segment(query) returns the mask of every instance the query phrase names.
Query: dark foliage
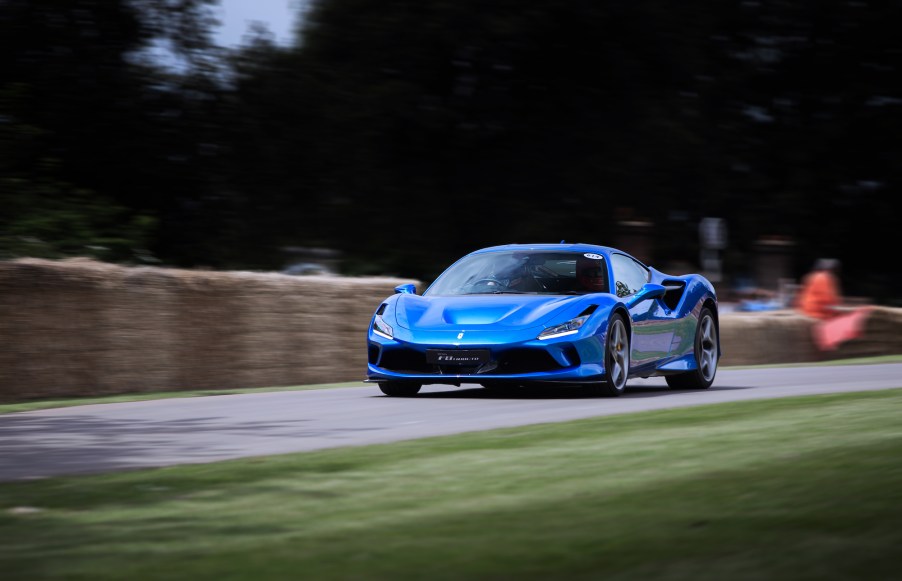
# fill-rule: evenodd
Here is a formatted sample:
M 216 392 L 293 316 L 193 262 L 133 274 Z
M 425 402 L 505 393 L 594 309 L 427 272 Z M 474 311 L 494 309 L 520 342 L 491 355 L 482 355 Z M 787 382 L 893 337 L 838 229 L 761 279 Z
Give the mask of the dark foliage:
M 454 257 L 492 243 L 570 240 L 614 244 L 623 219 L 642 219 L 654 223 L 653 264 L 698 263 L 698 221 L 705 216 L 724 217 L 730 245 L 724 257 L 728 282 L 752 275 L 756 246 L 762 239 L 791 240 L 793 274 L 800 277 L 820 255 L 841 258 L 846 292 L 885 301 L 899 298 L 900 270 L 887 267 L 880 257 L 893 249 L 902 183 L 902 38 L 895 29 L 902 16 L 900 1 L 748 1 L 667 3 L 651 0 L 624 3 L 445 0 L 320 0 L 307 12 L 292 48 L 278 47 L 262 36 L 228 55 L 210 45 L 208 0 L 6 1 L 0 9 L 2 152 L 0 193 L 10 208 L 34 207 L 35 196 L 92 195 L 113 210 L 83 218 L 89 237 L 120 240 L 110 259 L 126 259 L 142 248 L 168 264 L 271 268 L 282 265 L 285 245 L 341 249 L 347 273 L 388 273 L 430 279 Z M 20 242 L 32 219 L 21 211 L 0 222 Z M 168 46 L 177 65 L 163 66 L 146 54 L 151 47 Z M 125 234 L 110 224 L 135 223 Z M 10 241 L 0 251 L 17 252 Z

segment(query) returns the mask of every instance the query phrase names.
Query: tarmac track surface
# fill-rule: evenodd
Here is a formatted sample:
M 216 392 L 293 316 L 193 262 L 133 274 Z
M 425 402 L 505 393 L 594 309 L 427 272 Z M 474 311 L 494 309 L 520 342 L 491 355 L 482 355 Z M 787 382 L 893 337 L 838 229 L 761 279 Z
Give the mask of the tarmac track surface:
M 392 398 L 383 396 L 376 385 L 293 392 L 269 392 L 82 406 L 0 415 L 0 480 L 17 480 L 216 461 L 247 457 L 380 443 L 506 427 L 717 403 L 805 395 L 902 388 L 902 364 L 781 368 L 721 369 L 709 391 L 670 391 L 661 378 L 631 380 L 624 395 L 618 398 L 598 398 L 583 390 L 554 388 L 496 393 L 474 386 L 425 386 L 416 398 Z

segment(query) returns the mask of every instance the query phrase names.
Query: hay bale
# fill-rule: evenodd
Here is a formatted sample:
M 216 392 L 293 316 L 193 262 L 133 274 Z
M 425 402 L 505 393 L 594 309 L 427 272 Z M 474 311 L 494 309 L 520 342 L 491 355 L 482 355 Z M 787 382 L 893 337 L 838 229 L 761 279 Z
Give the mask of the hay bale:
M 724 353 L 721 365 L 747 365 L 808 362 L 898 354 L 902 354 L 902 309 L 879 306 L 873 306 L 865 321 L 861 337 L 848 341 L 831 351 L 820 351 L 813 340 L 813 330 L 817 320 L 799 314 L 792 310 L 786 310 L 757 313 L 723 313 L 720 318 L 721 343 Z
M 740 312 L 724 313 L 720 315 L 721 346 L 723 351 L 723 357 L 720 364 L 729 366 L 786 363 L 813 361 L 820 357 L 812 339 L 813 320 L 790 310 L 783 310 L 763 313 Z
M 366 370 L 366 329 L 373 312 L 396 285 L 417 281 L 384 277 L 354 278 L 319 276 L 295 277 L 273 273 L 200 271 L 146 267 L 125 267 L 80 259 L 59 261 L 22 259 L 0 263 L 0 364 L 0 401 L 173 390 L 260 387 L 363 380 Z M 724 366 L 815 361 L 825 359 L 902 353 L 902 309 L 875 307 L 866 321 L 863 336 L 827 353 L 818 352 L 811 338 L 814 321 L 791 310 L 762 313 L 722 313 L 720 322 Z
M 0 355 L 0 399 L 5 400 L 174 390 L 255 387 L 360 380 L 366 375 L 365 332 L 372 313 L 396 285 L 415 281 L 391 278 L 296 277 L 272 273 L 200 271 L 146 267 L 124 267 L 82 259 L 59 261 L 24 259 L 0 263 L 0 337 L 6 347 Z

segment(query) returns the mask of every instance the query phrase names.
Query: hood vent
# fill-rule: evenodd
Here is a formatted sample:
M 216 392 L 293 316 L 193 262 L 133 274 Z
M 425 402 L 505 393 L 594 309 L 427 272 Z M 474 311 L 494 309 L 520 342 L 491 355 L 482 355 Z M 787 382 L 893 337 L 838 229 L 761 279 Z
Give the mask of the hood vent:
M 591 305 L 588 307 L 578 315 L 579 317 L 591 315 L 598 307 L 598 305 Z

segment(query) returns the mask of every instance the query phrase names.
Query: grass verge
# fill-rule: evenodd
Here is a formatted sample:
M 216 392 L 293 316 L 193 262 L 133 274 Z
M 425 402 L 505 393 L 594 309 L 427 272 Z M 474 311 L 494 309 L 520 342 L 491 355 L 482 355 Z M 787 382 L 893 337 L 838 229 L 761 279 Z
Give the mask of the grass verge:
M 894 363 L 902 362 L 902 354 L 896 354 L 894 355 L 887 355 L 855 358 L 828 360 L 813 362 L 787 363 L 777 364 L 765 364 L 742 366 L 735 366 L 723 367 L 720 369 L 747 369 L 770 368 L 812 367 L 832 366 L 841 365 L 868 365 Z
M 899 579 L 897 550 L 902 544 L 902 389 L 716 405 L 492 431 L 392 444 L 94 476 L 0 484 L 0 568 L 7 579 L 368 579 L 552 579 L 761 580 Z

